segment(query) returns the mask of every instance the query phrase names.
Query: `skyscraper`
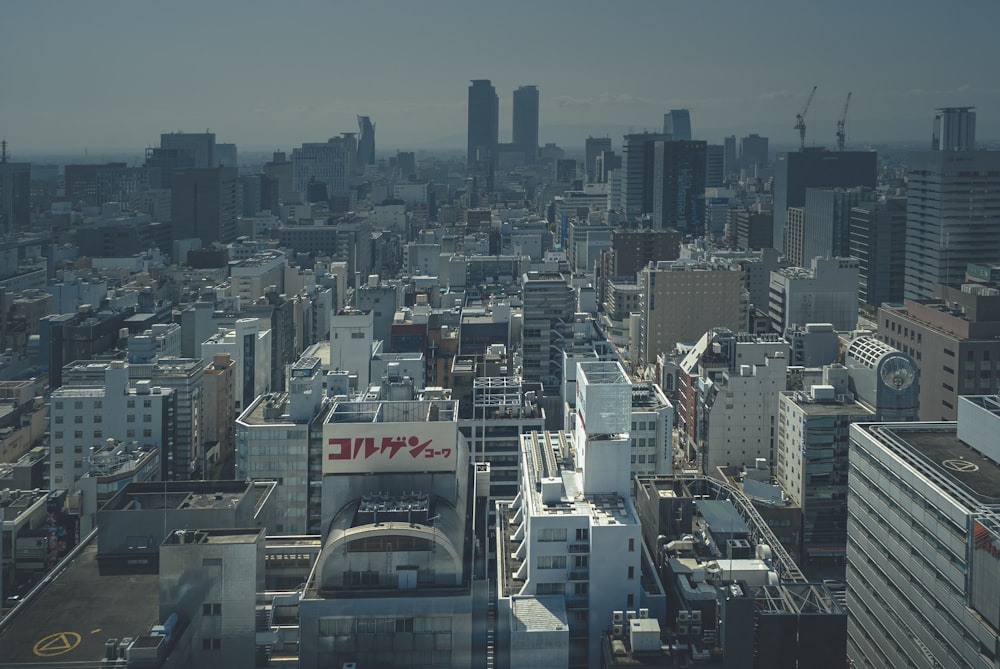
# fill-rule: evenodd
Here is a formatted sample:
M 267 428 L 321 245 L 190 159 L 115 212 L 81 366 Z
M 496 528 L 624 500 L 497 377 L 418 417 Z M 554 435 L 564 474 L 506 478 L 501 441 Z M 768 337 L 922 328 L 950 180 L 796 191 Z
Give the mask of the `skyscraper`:
M 890 197 L 875 202 L 859 204 L 850 210 L 849 254 L 859 260 L 859 301 L 877 308 L 885 302 L 902 302 L 905 271 L 905 237 L 907 200 L 900 197 Z
M 970 150 L 974 148 L 975 142 L 975 129 L 976 115 L 973 107 L 950 107 L 938 109 L 934 119 L 932 142 L 932 149 L 941 151 Z
M 755 166 L 766 166 L 768 162 L 769 141 L 767 137 L 762 137 L 756 134 L 751 134 L 740 139 L 740 153 L 739 164 L 742 169 L 753 170 Z
M 375 125 L 368 116 L 357 116 L 359 131 L 357 165 L 362 169 L 368 165 L 373 165 L 375 162 Z
M 7 161 L 6 148 L 6 142 L 4 142 L 0 156 L 0 234 L 9 234 L 28 229 L 30 224 L 30 189 L 31 167 L 30 163 L 12 163 Z
M 526 162 L 530 164 L 536 161 L 538 152 L 539 116 L 539 95 L 537 87 L 532 85 L 518 87 L 513 94 L 513 110 L 512 143 L 524 152 Z
M 806 188 L 849 188 L 860 186 L 872 188 L 876 187 L 877 155 L 874 151 L 854 151 L 832 152 L 821 149 L 808 150 L 778 154 L 776 158 L 774 183 L 773 238 L 774 248 L 782 251 L 785 247 L 784 233 L 788 207 L 804 207 Z
M 624 173 L 621 186 L 621 208 L 630 219 L 652 212 L 653 192 L 653 168 L 654 144 L 658 141 L 670 140 L 670 136 L 664 133 L 645 133 L 624 135 L 622 167 Z
M 585 142 L 585 159 L 587 179 L 589 183 L 596 183 L 601 182 L 597 168 L 597 159 L 601 152 L 606 151 L 611 151 L 611 141 L 610 137 L 588 137 Z
M 653 227 L 659 229 L 675 228 L 685 234 L 701 234 L 696 223 L 694 197 L 704 194 L 706 174 L 706 143 L 702 141 L 655 141 L 653 153 L 652 199 Z
M 480 158 L 494 159 L 498 143 L 499 100 L 494 87 L 489 80 L 472 80 L 468 92 L 467 164 L 471 166 Z
M 676 141 L 690 141 L 692 137 L 690 114 L 688 109 L 674 109 L 664 115 L 664 122 L 663 131 L 665 134 L 672 135 L 672 139 Z
M 1000 151 L 936 150 L 913 153 L 907 161 L 906 275 L 904 293 L 906 298 L 925 299 L 933 297 L 935 284 L 957 285 L 962 283 L 968 263 L 996 263 L 1000 258 L 1000 212 L 996 205 L 996 194 L 1000 187 Z M 960 127 L 974 125 L 974 114 L 963 110 L 954 124 L 950 125 L 948 113 L 941 117 L 944 135 L 952 137 L 947 143 L 957 146 L 974 142 L 974 137 Z M 943 137 L 938 144 L 945 145 Z M 964 139 L 955 139 L 964 134 Z
M 236 239 L 236 221 L 239 209 L 237 199 L 237 169 L 233 167 L 218 167 L 214 168 L 190 168 L 176 171 L 173 178 L 171 206 L 174 239 L 199 238 L 205 246 L 215 242 L 228 243 Z

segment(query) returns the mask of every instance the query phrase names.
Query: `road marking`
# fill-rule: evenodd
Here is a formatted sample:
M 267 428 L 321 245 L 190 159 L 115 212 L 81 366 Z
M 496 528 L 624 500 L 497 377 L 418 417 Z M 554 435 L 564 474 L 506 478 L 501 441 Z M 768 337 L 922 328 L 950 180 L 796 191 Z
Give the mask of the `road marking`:
M 79 645 L 81 641 L 81 636 L 75 632 L 58 632 L 39 639 L 35 644 L 33 648 L 34 655 L 41 657 L 50 657 L 60 655 L 69 652 Z
M 91 634 L 95 634 L 101 632 L 102 630 L 102 628 L 96 628 L 90 631 Z

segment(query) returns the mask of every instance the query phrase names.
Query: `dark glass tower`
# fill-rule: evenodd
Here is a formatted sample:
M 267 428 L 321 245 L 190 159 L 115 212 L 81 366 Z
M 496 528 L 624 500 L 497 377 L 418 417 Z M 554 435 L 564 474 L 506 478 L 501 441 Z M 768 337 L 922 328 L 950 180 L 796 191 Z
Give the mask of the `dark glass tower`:
M 368 116 L 357 116 L 359 131 L 357 163 L 360 167 L 375 164 L 375 125 Z
M 526 162 L 535 163 L 538 154 L 539 130 L 539 95 L 537 87 L 533 85 L 521 86 L 513 92 L 513 112 L 512 143 L 525 153 Z
M 491 160 L 495 159 L 498 141 L 499 100 L 494 87 L 489 80 L 472 80 L 468 92 L 468 124 L 467 161 L 470 166 L 476 162 L 478 156 L 489 156 Z

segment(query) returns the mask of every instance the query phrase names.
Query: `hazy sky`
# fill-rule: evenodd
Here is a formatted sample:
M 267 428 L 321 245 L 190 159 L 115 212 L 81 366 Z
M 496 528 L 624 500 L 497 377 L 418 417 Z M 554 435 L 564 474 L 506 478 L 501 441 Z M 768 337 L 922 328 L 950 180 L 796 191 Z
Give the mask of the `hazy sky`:
M 15 154 L 140 149 L 158 144 L 159 132 L 213 130 L 218 141 L 235 142 L 243 149 L 285 149 L 357 129 L 355 114 L 370 115 L 376 123 L 377 150 L 465 145 L 467 80 L 491 78 L 501 98 L 501 141 L 510 141 L 510 93 L 520 84 L 540 86 L 542 140 L 581 145 L 587 134 L 610 134 L 617 146 L 625 129 L 658 129 L 665 109 L 688 107 L 695 136 L 719 143 L 724 134 L 760 131 L 775 145 L 797 142 L 794 119 L 813 85 L 820 86 L 807 117 L 809 143 L 831 145 L 847 91 L 854 92 L 848 117 L 848 143 L 895 139 L 929 140 L 933 108 L 948 105 L 976 105 L 979 139 L 1000 138 L 1000 75 L 995 31 L 1000 23 L 1000 1 L 842 0 L 830 2 L 674 0 L 628 1 L 477 0 L 264 2 L 249 1 L 59 2 L 4 0 L 0 17 L 0 130 Z

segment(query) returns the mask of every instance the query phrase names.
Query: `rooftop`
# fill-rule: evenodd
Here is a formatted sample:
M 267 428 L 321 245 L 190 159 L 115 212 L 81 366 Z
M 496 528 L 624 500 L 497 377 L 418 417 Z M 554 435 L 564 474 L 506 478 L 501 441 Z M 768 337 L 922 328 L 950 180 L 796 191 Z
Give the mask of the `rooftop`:
M 982 504 L 1000 504 L 1000 466 L 957 438 L 957 423 L 902 423 L 898 424 L 865 424 L 858 427 L 910 461 L 912 465 L 931 475 L 933 481 L 957 485 L 960 490 L 972 495 L 973 499 L 965 500 L 968 505 L 976 507 Z M 918 456 L 915 460 L 905 456 L 914 454 Z
M 91 540 L 61 573 L 17 609 L 16 614 L 6 620 L 0 630 L 0 644 L 3 666 L 29 667 L 36 666 L 97 666 L 105 654 L 105 642 L 112 638 L 136 637 L 146 633 L 150 625 L 157 623 L 159 578 L 156 574 L 99 575 L 96 540 Z
M 180 509 L 227 509 L 238 503 L 247 493 L 257 495 L 256 485 L 242 481 L 186 481 L 166 482 L 131 483 L 116 494 L 102 509 L 109 511 L 121 510 Z

